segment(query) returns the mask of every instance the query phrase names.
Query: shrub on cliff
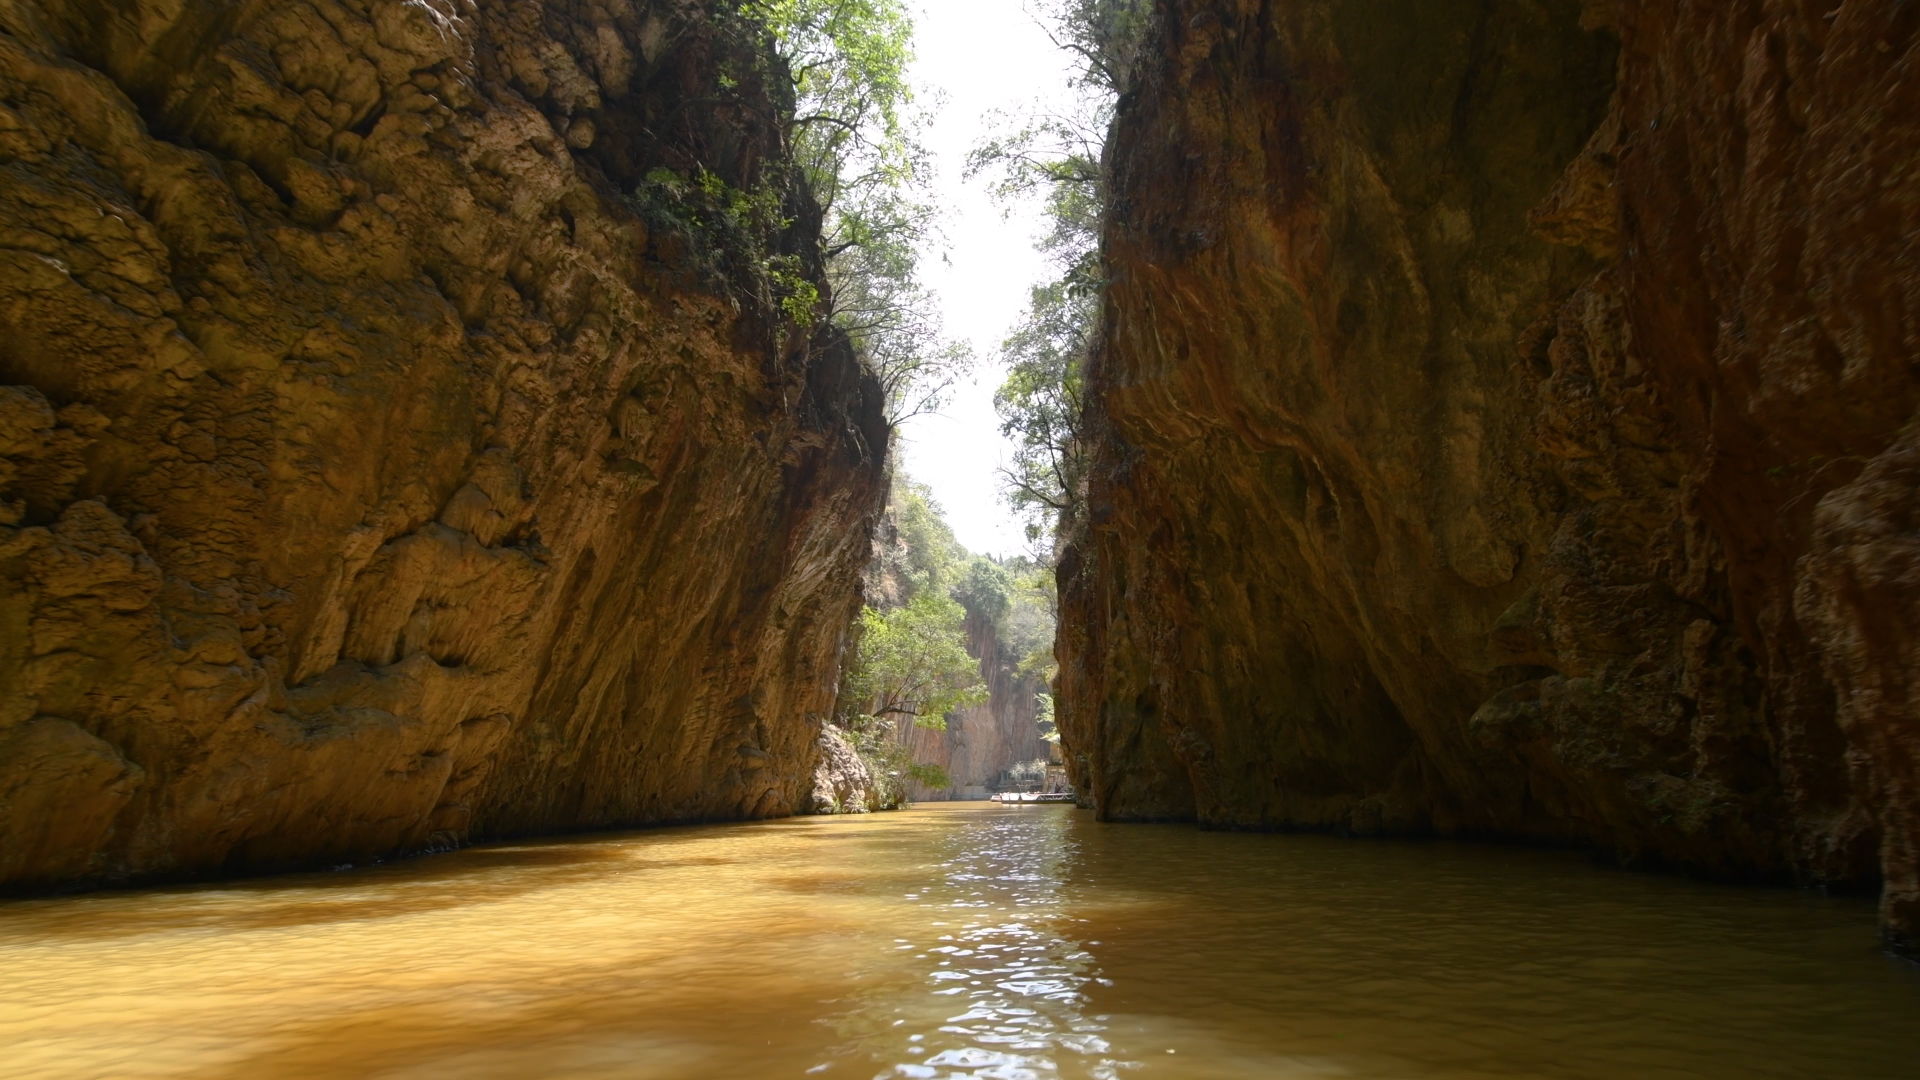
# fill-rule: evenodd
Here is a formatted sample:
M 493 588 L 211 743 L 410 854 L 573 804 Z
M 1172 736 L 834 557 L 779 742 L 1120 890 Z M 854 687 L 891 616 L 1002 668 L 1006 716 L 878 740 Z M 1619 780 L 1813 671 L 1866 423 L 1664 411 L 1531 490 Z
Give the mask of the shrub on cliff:
M 957 540 L 929 488 L 896 471 L 886 508 L 877 527 L 874 555 L 867 574 L 866 591 L 869 602 L 881 611 L 901 606 L 924 591 L 947 592 L 964 568 L 970 553 Z
M 771 316 L 784 347 L 796 329 L 803 343 L 828 327 L 846 337 L 880 384 L 889 423 L 938 408 L 974 361 L 968 347 L 945 336 L 933 295 L 917 278 L 921 253 L 937 235 L 936 210 L 928 196 L 928 161 L 915 136 L 922 123 L 906 73 L 910 63 L 912 24 L 899 0 L 749 0 L 714 5 L 711 26 L 737 44 L 708 103 L 778 125 L 784 154 L 759 160 L 753 170 L 729 172 L 708 157 L 725 156 L 725 147 L 650 169 L 630 191 L 634 204 L 654 229 L 679 237 L 713 284 L 726 286 Z M 771 105 L 762 93 L 768 84 L 782 87 Z M 805 223 L 818 217 L 818 245 Z

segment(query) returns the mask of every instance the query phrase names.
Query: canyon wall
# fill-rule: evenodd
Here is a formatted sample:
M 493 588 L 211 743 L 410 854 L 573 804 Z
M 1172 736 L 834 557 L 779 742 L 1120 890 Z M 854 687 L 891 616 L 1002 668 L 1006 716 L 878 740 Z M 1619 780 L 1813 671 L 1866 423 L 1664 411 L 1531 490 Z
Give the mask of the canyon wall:
M 1895 948 L 1920 946 L 1920 379 L 1920 229 L 1918 4 L 1758 0 L 1182 0 L 1165 3 L 1110 140 L 1114 200 L 1105 239 L 1110 289 L 1089 376 L 1091 483 L 1061 563 L 1060 728 L 1075 784 L 1108 819 L 1195 819 L 1215 826 L 1497 836 L 1600 845 L 1626 861 L 1739 878 L 1864 885 L 1882 881 L 1884 927 Z
M 0 0 L 0 737 L 0 884 L 17 887 L 335 863 L 534 831 L 806 810 L 883 483 L 886 430 L 877 394 L 844 343 L 783 318 L 770 261 L 819 283 L 818 211 L 782 166 L 791 90 L 762 36 L 673 0 Z M 778 223 L 763 228 L 708 200 L 702 173 L 732 192 L 770 192 Z

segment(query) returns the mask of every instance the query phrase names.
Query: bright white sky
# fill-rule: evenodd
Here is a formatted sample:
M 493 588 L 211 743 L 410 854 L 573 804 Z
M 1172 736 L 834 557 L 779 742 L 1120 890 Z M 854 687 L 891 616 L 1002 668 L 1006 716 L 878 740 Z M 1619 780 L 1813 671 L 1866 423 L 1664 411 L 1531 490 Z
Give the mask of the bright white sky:
M 935 257 L 923 263 L 923 280 L 938 296 L 949 336 L 971 341 L 981 364 L 972 383 L 960 387 L 941 414 L 910 419 L 903 427 L 902 461 L 909 476 L 931 486 L 960 542 L 972 551 L 1007 556 L 1028 550 L 1023 528 L 1000 499 L 997 470 L 1011 450 L 999 434 L 991 397 L 1005 376 L 995 357 L 996 348 L 1025 307 L 1029 288 L 1049 274 L 1045 259 L 1032 247 L 1043 226 L 1036 206 L 1022 206 L 1010 217 L 984 193 L 984 178 L 968 183 L 961 176 L 967 152 L 993 129 L 991 113 L 998 108 L 1022 114 L 1037 100 L 1062 101 L 1070 93 L 1068 57 L 1056 48 L 1017 0 L 918 0 L 914 82 L 924 96 L 943 99 L 925 141 L 937 167 L 936 193 L 943 207 L 949 263 Z

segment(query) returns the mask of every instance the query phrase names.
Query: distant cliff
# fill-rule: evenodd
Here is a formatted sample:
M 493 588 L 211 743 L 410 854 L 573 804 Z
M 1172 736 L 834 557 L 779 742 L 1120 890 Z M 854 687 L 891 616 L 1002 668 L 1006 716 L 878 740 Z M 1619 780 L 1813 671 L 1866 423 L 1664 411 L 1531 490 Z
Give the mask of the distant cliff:
M 941 790 L 913 789 L 915 799 L 938 801 L 967 796 L 966 789 L 976 789 L 975 797 L 1012 766 L 1048 757 L 1049 749 L 1038 724 L 1039 695 L 1048 689 L 1043 679 L 1017 670 L 1021 657 L 1003 643 L 994 619 L 970 610 L 966 622 L 969 652 L 979 659 L 981 675 L 988 687 L 989 700 L 949 715 L 944 732 L 910 727 L 903 732 L 913 760 L 940 765 L 948 774 L 953 787 Z
M 966 789 L 983 789 L 1014 765 L 1049 756 L 1038 722 L 1040 695 L 1049 689 L 1043 674 L 1021 667 L 1033 651 L 1046 649 L 1054 631 L 1049 590 L 1045 571 L 1024 556 L 998 561 L 969 552 L 956 538 L 930 489 L 898 472 L 875 532 L 875 543 L 864 586 L 865 596 L 880 610 L 900 608 L 927 588 L 954 599 L 963 615 L 953 629 L 976 662 L 988 699 L 946 715 L 944 730 L 899 721 L 893 732 L 910 762 L 940 766 L 952 785 L 937 789 L 910 782 L 905 793 L 913 799 L 938 802 L 967 795 Z
M 1061 729 L 1075 781 L 1109 819 L 1192 818 L 1220 826 L 1492 835 L 1601 844 L 1629 862 L 1767 879 L 1864 884 L 1884 879 L 1884 924 L 1895 945 L 1920 946 L 1920 356 L 1919 83 L 1915 5 L 1477 0 L 1166 1 L 1109 145 L 1114 180 L 1103 340 L 1090 369 L 1092 486 L 1062 566 Z
M 317 0 L 304 3 L 16 0 L 0 10 L 0 590 L 0 884 L 19 886 L 340 862 L 534 830 L 788 813 L 805 807 L 879 501 L 886 433 L 877 393 L 842 342 L 784 319 L 753 256 L 780 255 L 819 282 L 818 210 L 778 169 L 790 94 L 765 41 L 716 26 L 699 6 L 641 0 Z M 774 188 L 793 224 L 766 236 L 722 235 L 677 201 L 700 169 L 734 190 Z

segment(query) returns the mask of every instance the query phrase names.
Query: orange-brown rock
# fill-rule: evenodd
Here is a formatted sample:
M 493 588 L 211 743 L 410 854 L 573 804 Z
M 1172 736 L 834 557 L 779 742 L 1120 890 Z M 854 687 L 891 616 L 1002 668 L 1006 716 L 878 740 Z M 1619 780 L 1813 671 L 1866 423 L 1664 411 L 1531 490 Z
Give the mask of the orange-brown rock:
M 1160 4 L 1155 34 L 1113 134 L 1114 207 L 1106 238 L 1111 289 L 1091 380 L 1089 501 L 1062 566 L 1061 726 L 1075 780 L 1108 818 L 1195 818 L 1214 825 L 1493 835 L 1601 845 L 1629 861 L 1738 877 L 1862 884 L 1884 879 L 1885 930 L 1896 947 L 1920 943 L 1920 443 L 1916 430 L 1920 225 L 1920 77 L 1914 4 L 1528 0 L 1182 0 Z
M 667 205 L 647 177 L 708 171 L 738 189 L 777 181 L 787 100 L 764 42 L 668 0 L 6 0 L 0 10 L 0 755 L 0 884 L 28 886 L 357 860 L 487 836 L 667 820 L 778 815 L 805 809 L 882 486 L 885 423 L 849 349 L 780 320 L 764 274 Z M 794 188 L 785 231 L 754 240 L 818 276 L 817 210 Z

